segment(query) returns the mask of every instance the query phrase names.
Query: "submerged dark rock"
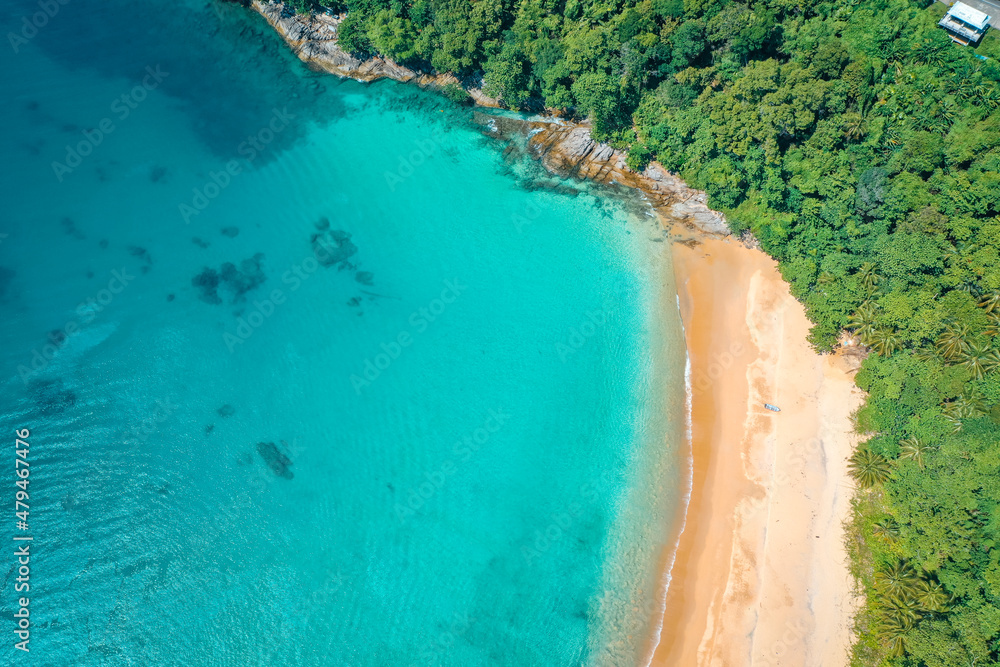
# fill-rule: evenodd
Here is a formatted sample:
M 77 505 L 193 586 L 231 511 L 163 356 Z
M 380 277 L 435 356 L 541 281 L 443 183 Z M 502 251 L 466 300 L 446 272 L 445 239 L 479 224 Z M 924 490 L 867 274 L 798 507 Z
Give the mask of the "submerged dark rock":
M 99 242 L 99 246 L 101 249 L 105 249 L 108 247 L 109 243 L 107 239 L 101 239 Z
M 223 302 L 218 289 L 223 288 L 231 292 L 231 302 L 235 304 L 244 300 L 246 293 L 262 284 L 266 279 L 262 266 L 264 255 L 260 252 L 250 258 L 242 261 L 238 267 L 230 261 L 222 264 L 219 271 L 208 267 L 192 279 L 192 285 L 200 289 L 199 298 L 208 303 L 217 305 Z
M 151 263 L 152 261 L 151 257 L 146 249 L 138 246 L 130 245 L 127 249 L 130 255 L 138 258 L 147 263 Z
M 164 166 L 156 165 L 151 170 L 150 174 L 150 178 L 151 182 L 155 183 L 159 182 L 165 178 L 167 174 L 167 170 Z
M 78 240 L 82 240 L 86 238 L 78 229 L 72 219 L 68 217 L 64 217 L 61 221 L 61 224 L 66 234 Z
M 211 268 L 206 267 L 202 272 L 195 276 L 192 280 L 192 285 L 200 289 L 199 298 L 207 303 L 215 305 L 221 304 L 222 300 L 219 296 L 217 292 L 220 280 L 218 272 Z
M 57 347 L 61 347 L 68 337 L 64 330 L 60 329 L 52 329 L 48 335 L 48 339 Z
M 231 238 L 235 238 L 239 233 L 239 228 L 235 226 L 228 226 L 221 229 L 221 234 L 227 237 Z
M 77 398 L 74 392 L 63 387 L 63 380 L 35 380 L 28 385 L 28 393 L 37 408 L 45 414 L 58 414 L 75 405 Z
M 256 288 L 266 280 L 262 267 L 263 254 L 257 253 L 251 258 L 242 261 L 238 269 L 234 264 L 228 262 L 221 265 L 219 275 L 221 280 L 233 294 L 233 304 L 243 300 L 246 293 Z
M 190 240 L 197 246 L 203 249 L 208 248 L 210 244 L 198 237 L 194 237 Z
M 312 234 L 311 243 L 314 255 L 321 265 L 328 267 L 337 265 L 341 268 L 346 268 L 351 265 L 346 261 L 358 252 L 358 248 L 351 240 L 351 234 L 341 230 L 327 230 Z
M 225 404 L 217 409 L 217 413 L 220 417 L 227 418 L 235 414 L 235 410 L 230 404 Z
M 367 286 L 373 286 L 373 273 L 365 271 L 360 271 L 356 273 L 355 278 L 357 282 Z
M 4 267 L 0 267 L 0 301 L 6 297 L 7 290 L 16 273 L 15 271 Z
M 140 269 L 142 273 L 148 273 L 152 264 L 152 258 L 146 249 L 138 246 L 128 246 L 127 250 L 132 256 L 136 257 L 142 261 L 143 265 Z
M 273 442 L 261 442 L 257 444 L 257 451 L 271 470 L 278 476 L 287 479 L 291 479 L 295 476 L 289 469 L 293 462 L 284 454 L 279 449 Z

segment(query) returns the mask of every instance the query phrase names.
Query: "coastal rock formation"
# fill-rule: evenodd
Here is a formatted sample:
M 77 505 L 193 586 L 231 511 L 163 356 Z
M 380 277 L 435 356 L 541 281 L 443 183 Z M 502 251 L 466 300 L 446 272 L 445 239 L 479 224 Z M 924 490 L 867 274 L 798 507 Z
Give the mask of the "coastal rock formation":
M 293 49 L 300 59 L 330 73 L 364 82 L 370 82 L 384 77 L 403 82 L 411 82 L 425 88 L 438 89 L 451 85 L 462 86 L 478 105 L 500 107 L 499 101 L 486 95 L 477 86 L 466 86 L 452 74 L 426 74 L 411 69 L 385 58 L 378 57 L 362 60 L 341 49 L 337 43 L 337 33 L 339 25 L 343 18 L 322 13 L 318 13 L 311 16 L 296 14 L 282 3 L 253 0 L 252 7 L 272 25 Z
M 256 445 L 258 453 L 275 475 L 287 479 L 291 479 L 295 476 L 289 469 L 293 462 L 284 454 L 280 451 L 275 443 L 271 442 L 261 442 Z
M 494 116 L 480 113 L 477 120 L 494 136 L 503 137 L 514 131 L 527 138 L 530 151 L 553 173 L 635 188 L 643 193 L 666 224 L 677 223 L 710 236 L 725 236 L 729 234 L 724 215 L 707 207 L 707 194 L 688 187 L 679 177 L 653 162 L 641 173 L 634 172 L 626 165 L 624 153 L 592 139 L 589 124 L 571 122 L 555 117 L 538 117 L 523 119 Z M 455 84 L 465 89 L 477 105 L 485 107 L 500 107 L 499 101 L 485 95 L 481 89 L 461 81 L 452 74 L 431 75 L 420 73 L 383 58 L 373 58 L 363 61 L 344 51 L 337 45 L 337 29 L 343 18 L 320 13 L 309 16 L 296 14 L 282 3 L 253 0 L 252 5 L 284 38 L 301 60 L 334 74 L 367 82 L 385 77 L 433 89 Z
M 609 185 L 621 185 L 639 190 L 661 217 L 667 221 L 680 224 L 710 236 L 727 236 L 729 232 L 724 215 L 708 207 L 706 193 L 688 187 L 679 177 L 668 172 L 658 164 L 652 162 L 641 174 L 631 170 L 626 163 L 626 155 L 610 146 L 597 142 L 591 137 L 589 125 L 585 123 L 574 123 L 555 118 L 538 118 L 522 119 L 479 113 L 475 118 L 494 138 L 509 139 L 519 136 L 526 140 L 528 152 L 541 161 L 547 170 L 560 176 L 585 179 Z

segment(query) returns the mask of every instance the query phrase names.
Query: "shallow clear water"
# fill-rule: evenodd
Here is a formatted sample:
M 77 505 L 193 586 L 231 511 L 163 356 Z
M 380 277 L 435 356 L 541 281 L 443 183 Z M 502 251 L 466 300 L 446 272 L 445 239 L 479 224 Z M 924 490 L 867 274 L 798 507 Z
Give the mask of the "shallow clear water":
M 663 534 L 679 498 L 684 356 L 669 277 L 655 225 L 629 207 L 577 183 L 575 196 L 540 186 L 535 165 L 507 160 L 462 110 L 429 93 L 389 82 L 366 86 L 306 70 L 260 19 L 236 7 L 191 2 L 113 2 L 68 3 L 33 37 L 0 54 L 3 112 L 0 232 L 0 414 L 12 456 L 15 429 L 31 429 L 30 531 L 15 530 L 13 513 L 3 520 L 0 539 L 32 535 L 30 655 L 13 650 L 14 547 L 3 547 L 0 657 L 41 665 L 626 665 L 641 647 Z M 3 5 L 4 32 L 17 31 L 38 4 L 18 1 Z

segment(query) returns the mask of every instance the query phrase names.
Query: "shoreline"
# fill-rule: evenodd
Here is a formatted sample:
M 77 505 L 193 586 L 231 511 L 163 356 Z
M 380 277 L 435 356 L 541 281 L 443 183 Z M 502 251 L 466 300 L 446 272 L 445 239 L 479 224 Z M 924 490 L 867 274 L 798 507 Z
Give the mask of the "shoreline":
M 792 298 L 772 259 L 733 240 L 704 239 L 696 244 L 673 244 L 674 269 L 692 372 L 689 501 L 673 560 L 665 553 L 662 628 L 650 627 L 650 645 L 643 666 L 846 665 L 851 639 L 853 583 L 848 570 L 842 527 L 849 514 L 853 485 L 846 472 L 846 460 L 855 445 L 850 416 L 863 399 L 853 380 L 856 357 L 849 348 L 821 357 L 806 342 L 809 325 L 801 305 Z M 763 410 L 764 400 L 781 405 L 781 414 Z
M 657 214 L 670 244 L 678 300 L 688 353 L 687 496 L 671 523 L 671 537 L 659 558 L 655 612 L 648 623 L 641 667 L 812 665 L 846 666 L 855 604 L 841 528 L 849 514 L 853 485 L 845 466 L 857 438 L 852 432 L 851 415 L 864 398 L 852 381 L 861 353 L 850 346 L 821 357 L 806 341 L 810 324 L 768 255 L 745 246 L 730 235 L 724 215 L 707 207 L 706 196 L 653 162 L 640 174 L 628 169 L 623 153 L 590 138 L 589 125 L 553 117 L 514 118 L 488 114 L 483 108 L 500 106 L 480 89 L 449 74 L 425 75 L 379 57 L 361 61 L 336 46 L 337 17 L 285 17 L 280 3 L 252 0 L 251 9 L 265 18 L 301 60 L 328 73 L 365 82 L 386 78 L 431 89 L 460 85 L 477 104 L 476 119 L 488 136 L 517 143 L 556 175 L 638 190 Z M 764 411 L 764 401 L 780 404 L 782 413 Z

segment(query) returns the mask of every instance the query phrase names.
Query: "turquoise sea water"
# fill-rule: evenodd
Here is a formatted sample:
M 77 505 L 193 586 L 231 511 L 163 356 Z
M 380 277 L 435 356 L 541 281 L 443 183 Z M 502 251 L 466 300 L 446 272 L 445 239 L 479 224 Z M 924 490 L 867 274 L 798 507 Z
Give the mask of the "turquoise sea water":
M 0 45 L 3 110 L 0 233 L 0 407 L 8 465 L 0 486 L 0 548 L 2 664 L 48 665 L 631 665 L 642 646 L 658 583 L 657 558 L 681 490 L 684 356 L 667 261 L 654 224 L 638 210 L 579 184 L 555 191 L 532 164 L 510 159 L 471 122 L 472 113 L 414 88 L 387 82 L 367 86 L 308 71 L 258 17 L 238 8 L 196 1 L 66 3 L 30 38 Z M 15 536 L 31 535 L 30 654 L 15 650 Z M 30 428 L 30 529 L 14 527 L 14 432 Z M 14 0 L 0 10 L 4 31 L 18 34 L 39 4 Z

